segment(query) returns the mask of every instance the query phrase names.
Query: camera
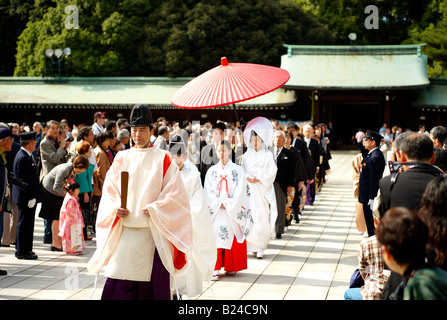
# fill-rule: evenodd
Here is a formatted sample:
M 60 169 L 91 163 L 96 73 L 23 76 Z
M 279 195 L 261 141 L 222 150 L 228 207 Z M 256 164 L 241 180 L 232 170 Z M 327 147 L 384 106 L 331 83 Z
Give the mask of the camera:
M 389 169 L 391 174 L 393 173 L 402 172 L 403 170 L 403 164 L 401 162 L 389 161 L 388 160 Z
M 21 190 L 26 191 L 28 184 L 25 182 L 15 177 L 15 176 L 12 172 L 8 172 L 8 181 L 10 185 L 14 184 L 14 185 L 18 186 Z

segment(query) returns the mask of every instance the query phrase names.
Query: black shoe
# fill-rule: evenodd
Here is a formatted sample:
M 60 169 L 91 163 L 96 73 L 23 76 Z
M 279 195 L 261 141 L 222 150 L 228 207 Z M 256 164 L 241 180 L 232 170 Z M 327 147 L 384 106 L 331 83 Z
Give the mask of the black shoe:
M 34 260 L 35 260 L 39 257 L 38 256 L 31 252 L 32 253 L 26 253 L 24 254 L 15 252 L 17 253 L 15 255 L 17 259 Z
M 51 246 L 51 251 L 63 251 L 62 248 L 58 248 L 53 246 Z
M 46 244 L 51 244 L 52 242 L 51 238 L 50 240 L 43 240 L 43 243 Z
M 281 239 L 282 237 L 283 236 L 279 233 L 276 233 L 276 239 Z
M 0 276 L 2 276 L 7 275 L 7 271 L 3 270 L 0 270 Z

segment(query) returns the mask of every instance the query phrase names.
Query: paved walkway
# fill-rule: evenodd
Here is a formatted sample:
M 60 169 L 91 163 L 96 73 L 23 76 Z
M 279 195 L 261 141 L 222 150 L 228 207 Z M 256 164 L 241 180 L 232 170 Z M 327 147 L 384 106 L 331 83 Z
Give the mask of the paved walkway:
M 350 151 L 333 151 L 331 163 L 332 171 L 313 206 L 306 206 L 299 224 L 292 224 L 281 239 L 271 241 L 261 260 L 249 255 L 248 260 L 248 269 L 231 276 L 225 276 L 218 282 L 204 282 L 204 291 L 201 296 L 183 299 L 214 300 L 228 299 L 235 300 L 341 300 L 357 263 L 357 249 L 362 236 L 357 231 L 355 225 L 355 202 L 352 194 L 351 161 L 356 152 Z M 14 257 L 14 247 L 0 249 L 0 269 L 8 270 L 8 275 L 0 277 L 0 300 L 34 299 L 75 300 L 88 299 L 92 293 L 95 277 L 87 274 L 86 265 L 95 249 L 95 241 L 87 241 L 83 256 L 69 256 L 63 253 L 50 251 L 48 244 L 43 244 L 43 219 L 36 218 L 34 245 L 34 251 L 40 259 L 34 261 L 18 260 Z M 90 299 L 96 300 L 100 298 L 105 279 L 101 274 L 98 278 L 97 287 Z

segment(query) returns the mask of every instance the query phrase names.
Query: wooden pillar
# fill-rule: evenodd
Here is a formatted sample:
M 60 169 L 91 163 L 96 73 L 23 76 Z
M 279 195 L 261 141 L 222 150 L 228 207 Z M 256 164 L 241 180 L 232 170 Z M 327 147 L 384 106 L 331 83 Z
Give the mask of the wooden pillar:
M 385 93 L 384 110 L 384 123 L 387 123 L 388 127 L 391 128 L 390 117 L 390 96 L 388 92 Z
M 311 117 L 312 117 L 313 124 L 318 124 L 320 121 L 320 99 L 318 91 L 313 91 L 312 94 L 312 113 Z

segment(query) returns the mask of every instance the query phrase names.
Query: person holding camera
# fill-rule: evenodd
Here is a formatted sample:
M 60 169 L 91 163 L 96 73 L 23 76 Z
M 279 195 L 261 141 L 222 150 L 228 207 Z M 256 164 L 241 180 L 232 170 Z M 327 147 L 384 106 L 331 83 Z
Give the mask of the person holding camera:
M 17 204 L 19 211 L 19 218 L 17 227 L 16 250 L 16 258 L 21 259 L 32 260 L 37 259 L 37 255 L 32 251 L 33 245 L 33 241 L 35 214 L 37 203 L 41 202 L 40 194 L 39 181 L 36 169 L 36 165 L 32 156 L 32 153 L 35 149 L 37 142 L 36 132 L 32 131 L 19 134 L 21 148 L 14 159 L 13 170 L 14 177 L 22 183 L 13 183 L 11 186 L 11 192 L 12 202 Z
M 60 125 L 58 121 L 54 120 L 47 121 L 47 133 L 44 139 L 42 139 L 40 146 L 41 169 L 39 181 L 42 185 L 43 178 L 48 175 L 50 171 L 58 165 L 66 162 L 67 150 L 69 143 L 63 139 L 58 139 L 59 135 L 59 129 Z M 45 219 L 44 243 L 52 243 L 52 234 L 51 229 L 52 221 L 43 217 L 50 215 L 48 213 L 49 204 L 47 204 L 43 196 L 42 208 L 38 216 Z
M 379 181 L 380 197 L 380 204 L 378 209 L 382 216 L 388 209 L 399 206 L 412 210 L 416 209 L 419 205 L 424 191 L 428 183 L 434 178 L 443 174 L 442 170 L 433 165 L 435 162 L 435 156 L 433 143 L 427 135 L 418 133 L 412 133 L 399 142 L 400 148 L 397 153 L 397 159 L 402 168 L 397 170 L 402 172 L 393 172 Z
M 55 167 L 60 164 L 66 162 L 67 149 L 69 144 L 65 139 L 58 140 L 59 134 L 59 122 L 54 120 L 50 120 L 47 124 L 48 129 L 47 134 L 41 143 L 40 148 L 42 165 L 42 169 L 40 173 L 40 181 Z
M 379 181 L 379 188 L 380 192 L 378 210 L 381 217 L 391 208 L 402 207 L 412 210 L 417 209 L 420 204 L 422 197 L 428 183 L 436 177 L 443 175 L 443 171 L 433 165 L 435 161 L 435 156 L 432 142 L 427 134 L 412 133 L 404 137 L 402 141 L 397 141 L 396 156 L 398 161 L 402 167 L 397 172 L 393 172 Z M 384 299 L 388 299 L 397 297 L 400 298 L 402 293 L 395 292 L 402 278 L 398 273 L 392 272 L 390 278 L 385 286 L 383 295 Z

